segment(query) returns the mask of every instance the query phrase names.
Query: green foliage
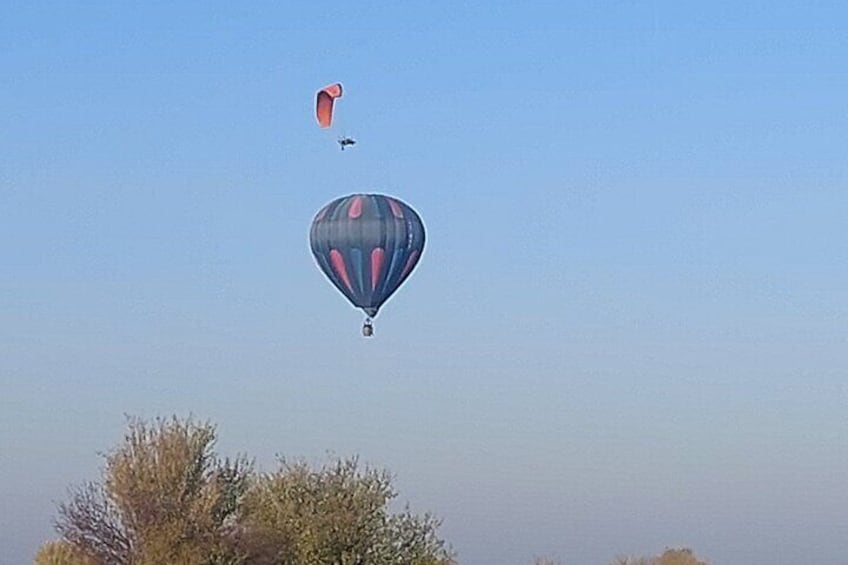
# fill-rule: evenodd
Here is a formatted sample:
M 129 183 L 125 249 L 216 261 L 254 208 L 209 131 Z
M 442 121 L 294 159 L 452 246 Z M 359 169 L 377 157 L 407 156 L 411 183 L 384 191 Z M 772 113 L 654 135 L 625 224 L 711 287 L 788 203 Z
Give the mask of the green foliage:
M 656 558 L 638 557 L 619 557 L 613 561 L 611 565 L 655 565 Z
M 315 470 L 302 463 L 290 464 L 284 461 L 275 473 L 256 475 L 246 459 L 220 459 L 214 452 L 216 433 L 212 425 L 174 418 L 149 423 L 131 418 L 123 442 L 107 455 L 102 480 L 73 489 L 69 500 L 60 505 L 57 528 L 63 539 L 43 545 L 35 562 L 39 565 L 248 565 L 453 565 L 453 557 L 436 533 L 439 522 L 429 515 L 417 516 L 408 511 L 392 514 L 387 507 L 395 495 L 387 472 L 360 468 L 356 459 L 341 460 Z
M 225 541 L 228 528 L 234 524 L 240 498 L 246 490 L 249 464 L 241 459 L 234 461 L 220 460 L 214 455 L 215 429 L 209 424 L 196 425 L 190 421 L 182 422 L 175 418 L 170 421 L 159 420 L 153 426 L 138 420 L 132 421 L 122 446 L 108 456 L 105 486 L 109 498 L 115 505 L 128 529 L 136 534 L 139 549 L 145 563 L 181 563 L 202 565 L 227 553 Z
M 645 557 L 624 557 L 616 559 L 611 565 L 707 565 L 707 563 L 696 558 L 691 549 L 684 548 L 678 549 L 668 549 L 662 554 L 656 557 L 651 558 Z
M 96 560 L 86 555 L 70 543 L 61 540 L 46 543 L 40 549 L 36 555 L 34 561 L 35 565 L 99 565 Z
M 656 560 L 655 565 L 707 565 L 705 562 L 695 557 L 691 549 L 685 548 L 679 549 L 668 549 L 660 556 Z
M 249 563 L 291 565 L 447 565 L 453 563 L 453 557 L 435 533 L 439 522 L 429 515 L 417 516 L 407 511 L 392 515 L 388 510 L 388 504 L 395 496 L 388 473 L 371 469 L 359 470 L 357 459 L 347 459 L 315 470 L 304 464 L 283 462 L 277 472 L 258 477 L 245 500 L 242 525 L 253 537 L 247 545 L 262 550 L 249 556 Z
M 212 563 L 237 562 L 228 540 L 229 532 L 235 526 L 236 512 L 246 489 L 250 466 L 244 459 L 221 460 L 214 455 L 215 429 L 208 423 L 199 424 L 174 418 L 170 420 L 156 420 L 153 424 L 131 419 L 123 443 L 107 456 L 102 482 L 89 484 L 72 491 L 71 500 L 59 506 L 57 529 L 65 541 L 100 562 L 112 565 L 159 565 L 163 563 L 178 563 L 188 565 L 208 565 Z
M 407 508 L 400 512 L 390 512 L 390 503 L 397 497 L 388 472 L 360 466 L 357 458 L 339 459 L 316 469 L 302 462 L 281 461 L 277 471 L 257 475 L 246 458 L 222 459 L 215 454 L 216 430 L 212 425 L 174 418 L 149 422 L 130 418 L 124 439 L 107 457 L 101 480 L 71 490 L 69 500 L 60 505 L 56 527 L 62 538 L 41 546 L 34 563 L 40 565 L 455 565 L 454 554 L 437 534 L 440 522 L 429 514 L 416 515 Z M 619 558 L 611 565 L 707 565 L 687 549 L 668 549 L 658 557 Z M 534 565 L 559 565 L 550 559 L 537 558 Z

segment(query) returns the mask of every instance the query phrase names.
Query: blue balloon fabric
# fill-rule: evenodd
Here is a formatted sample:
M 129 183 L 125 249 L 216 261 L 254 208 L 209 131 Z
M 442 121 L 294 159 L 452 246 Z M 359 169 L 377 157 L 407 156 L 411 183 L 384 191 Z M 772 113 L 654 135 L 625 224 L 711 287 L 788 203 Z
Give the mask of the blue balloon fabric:
M 370 317 L 376 316 L 380 308 L 411 274 L 420 259 L 425 244 L 425 231 L 420 216 L 409 205 L 395 198 L 379 194 L 352 194 L 332 201 L 319 211 L 313 221 L 310 232 L 310 242 L 313 255 L 324 274 L 355 307 L 360 308 Z

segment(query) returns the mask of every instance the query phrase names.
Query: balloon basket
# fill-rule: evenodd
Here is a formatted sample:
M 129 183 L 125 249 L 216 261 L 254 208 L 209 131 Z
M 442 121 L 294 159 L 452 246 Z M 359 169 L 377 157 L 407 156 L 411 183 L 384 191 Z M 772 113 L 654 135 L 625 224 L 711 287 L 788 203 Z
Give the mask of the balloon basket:
M 363 324 L 362 331 L 362 335 L 365 337 L 373 337 L 373 326 L 372 322 L 370 318 L 367 318 Z

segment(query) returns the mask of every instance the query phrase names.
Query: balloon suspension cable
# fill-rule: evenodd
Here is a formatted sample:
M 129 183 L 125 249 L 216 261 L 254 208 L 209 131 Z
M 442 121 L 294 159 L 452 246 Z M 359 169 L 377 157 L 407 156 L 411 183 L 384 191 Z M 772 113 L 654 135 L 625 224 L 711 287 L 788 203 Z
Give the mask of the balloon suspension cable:
M 363 336 L 368 337 L 373 337 L 373 324 L 371 318 L 367 317 L 363 324 L 362 331 Z

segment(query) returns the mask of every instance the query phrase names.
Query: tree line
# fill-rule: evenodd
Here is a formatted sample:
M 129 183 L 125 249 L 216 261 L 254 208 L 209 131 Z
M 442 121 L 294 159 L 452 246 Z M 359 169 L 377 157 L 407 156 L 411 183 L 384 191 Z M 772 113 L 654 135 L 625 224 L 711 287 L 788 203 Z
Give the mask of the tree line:
M 59 538 L 42 545 L 35 558 L 36 565 L 458 565 L 456 553 L 439 534 L 440 520 L 428 513 L 416 514 L 407 507 L 402 511 L 391 511 L 390 502 L 397 497 L 389 472 L 361 465 L 357 458 L 338 458 L 320 466 L 282 459 L 274 472 L 256 472 L 253 462 L 245 457 L 221 458 L 215 451 L 217 432 L 213 424 L 175 417 L 148 421 L 130 417 L 121 443 L 104 455 L 105 463 L 99 480 L 70 488 L 67 500 L 59 504 L 54 525 Z M 610 565 L 706 565 L 686 549 L 670 549 L 656 558 L 619 558 Z M 536 565 L 555 565 L 555 560 L 536 559 Z

